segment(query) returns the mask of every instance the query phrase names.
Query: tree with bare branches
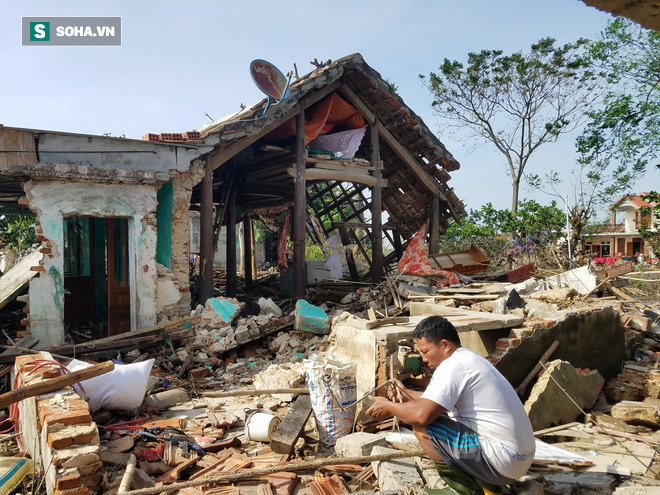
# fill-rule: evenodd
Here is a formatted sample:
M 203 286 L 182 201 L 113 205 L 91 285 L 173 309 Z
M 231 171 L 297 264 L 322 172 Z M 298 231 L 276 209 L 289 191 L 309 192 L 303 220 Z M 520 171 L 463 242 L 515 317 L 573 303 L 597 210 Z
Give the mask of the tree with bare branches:
M 479 53 L 469 53 L 467 68 L 459 62 L 445 59 L 438 73 L 431 73 L 428 79 L 420 75 L 434 98 L 432 104 L 446 128 L 481 142 L 490 142 L 506 159 L 513 189 L 511 211 L 515 213 L 518 207 L 520 182 L 534 152 L 543 144 L 556 141 L 561 134 L 571 131 L 581 124 L 585 112 L 597 97 L 596 88 L 600 80 L 591 70 L 590 60 L 584 50 L 586 39 L 557 47 L 553 38 L 545 38 L 532 45 L 529 54 L 518 52 L 507 56 L 498 50 L 484 50 Z

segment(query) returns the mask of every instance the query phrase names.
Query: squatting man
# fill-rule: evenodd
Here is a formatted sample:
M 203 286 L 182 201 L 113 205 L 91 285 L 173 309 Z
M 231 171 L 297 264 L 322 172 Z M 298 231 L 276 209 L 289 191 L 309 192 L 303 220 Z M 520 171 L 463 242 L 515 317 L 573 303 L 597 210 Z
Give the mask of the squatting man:
M 374 403 L 365 413 L 378 420 L 394 416 L 412 427 L 421 447 L 431 459 L 439 463 L 445 462 L 451 470 L 461 470 L 480 481 L 499 486 L 513 483 L 526 473 L 532 462 L 535 450 L 535 441 L 531 424 L 520 400 L 511 385 L 488 360 L 461 345 L 456 329 L 447 319 L 434 315 L 419 322 L 413 334 L 423 361 L 434 371 L 431 381 L 424 392 L 409 390 L 397 379 L 388 397 L 370 397 Z

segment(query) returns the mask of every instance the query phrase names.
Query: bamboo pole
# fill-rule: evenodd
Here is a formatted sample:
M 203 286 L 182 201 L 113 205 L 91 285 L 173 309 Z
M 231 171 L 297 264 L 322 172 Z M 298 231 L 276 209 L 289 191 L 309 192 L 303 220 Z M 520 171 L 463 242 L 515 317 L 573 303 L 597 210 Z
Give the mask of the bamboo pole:
M 555 340 L 541 357 L 535 366 L 532 370 L 526 377 L 520 385 L 515 389 L 519 396 L 521 396 L 525 393 L 526 389 L 529 384 L 542 368 L 544 363 L 546 362 L 559 345 L 559 341 Z
M 249 396 L 271 395 L 276 394 L 309 394 L 309 388 L 281 388 L 279 389 L 247 389 L 227 391 L 216 391 L 206 392 L 202 394 L 204 397 L 217 398 L 226 397 Z
M 135 455 L 131 453 L 130 458 L 128 463 L 118 491 L 118 495 L 126 494 L 129 490 L 130 485 L 132 481 L 133 475 L 136 465 L 137 460 Z

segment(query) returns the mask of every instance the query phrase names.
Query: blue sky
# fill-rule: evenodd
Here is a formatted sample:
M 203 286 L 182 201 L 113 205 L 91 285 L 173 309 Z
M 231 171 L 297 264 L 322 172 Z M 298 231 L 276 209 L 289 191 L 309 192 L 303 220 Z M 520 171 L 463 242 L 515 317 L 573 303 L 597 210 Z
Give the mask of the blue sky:
M 109 133 L 138 139 L 147 132 L 180 132 L 195 129 L 208 121 L 205 113 L 216 119 L 237 111 L 241 103 L 251 105 L 263 97 L 252 83 L 247 67 L 254 58 L 268 59 L 286 73 L 295 63 L 301 75 L 312 69 L 309 61 L 335 59 L 357 52 L 385 78 L 397 85 L 400 96 L 425 122 L 461 164 L 461 169 L 453 173 L 450 184 L 468 207 L 477 209 L 488 201 L 498 208 L 510 207 L 511 189 L 503 157 L 488 144 L 473 150 L 474 143 L 459 142 L 441 133 L 430 106 L 431 97 L 417 76 L 436 70 L 445 57 L 465 62 L 468 52 L 484 49 L 501 49 L 508 53 L 528 49 L 533 42 L 550 35 L 563 44 L 581 38 L 596 38 L 612 17 L 576 0 L 392 0 L 271 1 L 255 0 L 193 1 L 145 0 L 83 2 L 78 0 L 4 2 L 0 25 L 0 57 L 3 75 L 0 79 L 0 123 L 9 126 L 97 134 Z M 21 47 L 21 16 L 122 16 L 122 47 Z M 531 172 L 570 167 L 574 161 L 573 136 L 543 147 L 527 167 Z M 522 189 L 521 196 L 548 203 L 550 198 Z M 654 188 L 648 182 L 637 185 L 640 191 Z

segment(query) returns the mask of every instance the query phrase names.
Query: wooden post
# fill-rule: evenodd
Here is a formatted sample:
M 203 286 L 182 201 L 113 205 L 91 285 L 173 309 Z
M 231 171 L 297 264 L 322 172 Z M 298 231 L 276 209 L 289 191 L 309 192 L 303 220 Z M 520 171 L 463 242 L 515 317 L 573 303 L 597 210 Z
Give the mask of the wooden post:
M 245 215 L 243 219 L 244 245 L 243 249 L 244 259 L 243 263 L 244 265 L 244 275 L 247 288 L 252 286 L 253 278 L 253 259 L 254 253 L 253 253 L 252 230 L 252 220 L 250 215 Z
M 311 400 L 309 395 L 300 395 L 297 399 L 275 432 L 270 443 L 270 447 L 273 452 L 290 455 L 293 452 L 296 442 L 303 432 L 308 419 L 312 412 Z
M 252 253 L 252 260 L 251 271 L 253 278 L 257 275 L 257 259 L 256 246 L 255 235 L 254 222 L 252 218 L 250 218 L 250 225 L 249 223 L 251 240 L 250 249 Z
M 403 250 L 402 246 L 401 237 L 398 231 L 399 230 L 394 230 L 392 234 L 395 253 L 397 260 L 400 260 L 403 255 Z
M 359 281 L 359 276 L 357 268 L 353 254 L 351 250 L 346 250 L 346 259 L 349 270 L 351 276 L 351 280 L 355 281 Z M 346 227 L 342 225 L 338 227 L 340 235 L 341 242 L 343 246 L 349 246 L 350 244 Z
M 439 254 L 439 195 L 434 193 L 432 196 L 431 210 L 430 215 L 430 226 L 429 249 L 429 254 Z
M 212 182 L 213 178 L 213 171 L 208 161 L 205 165 L 205 174 L 202 180 L 201 189 L 200 242 L 200 268 L 198 296 L 200 304 L 204 304 L 213 294 L 213 260 L 214 256 L 213 247 L 213 186 Z
M 237 293 L 237 284 L 236 241 L 236 197 L 235 188 L 231 187 L 228 195 L 227 208 L 227 235 L 226 258 L 226 293 L 227 297 L 235 297 Z
M 374 176 L 376 180 L 376 184 L 372 189 L 371 207 L 372 221 L 372 264 L 371 268 L 372 274 L 372 282 L 377 285 L 381 282 L 383 275 L 382 225 L 382 164 L 380 158 L 379 141 L 378 120 L 376 117 L 374 121 L 370 126 L 371 152 L 371 165 L 375 167 Z
M 305 119 L 305 112 L 302 106 L 297 116 L 296 127 L 296 175 L 294 179 L 295 188 L 294 193 L 293 238 L 293 301 L 304 298 L 306 286 L 305 253 L 305 228 L 306 206 L 306 178 L 305 174 L 306 164 Z

